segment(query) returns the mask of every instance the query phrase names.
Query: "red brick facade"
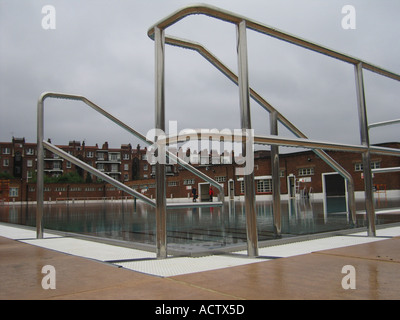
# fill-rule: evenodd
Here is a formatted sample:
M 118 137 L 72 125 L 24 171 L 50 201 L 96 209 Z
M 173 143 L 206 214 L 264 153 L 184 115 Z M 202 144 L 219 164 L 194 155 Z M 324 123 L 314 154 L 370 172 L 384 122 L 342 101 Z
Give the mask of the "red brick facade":
M 106 142 L 102 147 L 94 146 L 87 146 L 83 143 L 72 141 L 66 146 L 57 146 L 120 181 L 150 197 L 155 197 L 155 184 L 153 168 L 147 160 L 146 149 L 132 148 L 130 144 L 124 145 L 117 149 L 110 148 Z M 0 173 L 6 178 L 11 177 L 9 185 L 9 201 L 36 201 L 36 186 L 34 182 L 36 173 L 36 144 L 30 143 L 25 143 L 25 139 L 15 139 L 10 143 L 0 143 Z M 67 161 L 61 159 L 46 150 L 45 159 L 45 172 L 48 177 L 57 176 L 76 171 L 86 183 L 46 183 L 44 196 L 45 200 L 70 199 L 94 199 L 127 197 L 128 195 L 112 186 L 96 179 Z M 300 188 L 313 193 L 323 193 L 323 175 L 334 171 L 312 151 L 306 151 L 280 155 L 280 186 L 282 196 L 290 193 L 288 183 L 291 176 L 299 184 Z M 184 198 L 191 197 L 191 190 L 194 185 L 199 191 L 208 192 L 208 185 L 202 185 L 203 181 L 179 165 L 167 165 L 167 198 Z M 228 185 L 233 188 L 235 196 L 239 196 L 243 193 L 242 178 L 236 175 L 236 165 L 229 163 L 223 164 L 197 165 L 198 169 L 224 185 L 225 197 L 229 194 Z M 271 194 L 272 190 L 271 177 L 271 163 L 269 151 L 256 151 L 254 162 L 254 170 L 257 195 Z M 332 157 L 346 170 L 353 176 L 356 191 L 364 191 L 364 186 L 360 154 L 341 152 L 328 152 Z M 374 174 L 374 184 L 387 190 L 400 190 L 400 172 Z M 377 155 L 372 155 L 372 165 L 377 168 L 400 167 L 400 158 Z M 390 143 L 382 145 L 389 147 L 400 148 L 400 143 Z M 0 190 L 0 194 L 5 201 L 5 190 Z

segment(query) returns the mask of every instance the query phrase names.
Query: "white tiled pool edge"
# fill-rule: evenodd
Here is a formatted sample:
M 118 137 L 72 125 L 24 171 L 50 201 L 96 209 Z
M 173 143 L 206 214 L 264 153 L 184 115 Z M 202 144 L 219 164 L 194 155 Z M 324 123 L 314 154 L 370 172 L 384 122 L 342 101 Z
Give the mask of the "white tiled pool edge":
M 400 236 L 400 226 L 385 228 L 377 230 L 377 237 L 367 237 L 366 232 L 357 233 L 341 236 L 333 236 L 317 239 L 259 248 L 259 258 L 248 258 L 246 251 L 198 257 L 173 257 L 166 259 L 156 259 L 154 253 L 123 247 L 70 237 L 65 237 L 45 232 L 43 239 L 36 239 L 36 231 L 14 225 L 0 223 L 0 236 L 16 240 L 25 243 L 64 253 L 109 263 L 131 270 L 161 277 L 166 277 L 225 268 L 270 260 L 279 257 L 287 257 L 309 253 L 317 251 L 373 242 L 383 240 L 391 237 Z

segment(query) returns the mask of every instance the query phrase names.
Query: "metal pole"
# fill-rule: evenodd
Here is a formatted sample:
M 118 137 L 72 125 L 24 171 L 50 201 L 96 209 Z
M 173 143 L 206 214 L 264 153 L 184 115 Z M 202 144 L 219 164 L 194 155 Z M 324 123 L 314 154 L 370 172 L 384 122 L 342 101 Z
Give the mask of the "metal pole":
M 368 236 L 376 236 L 375 217 L 375 211 L 373 197 L 373 184 L 371 166 L 371 162 L 369 146 L 370 146 L 368 127 L 367 113 L 366 106 L 364 89 L 363 74 L 363 66 L 361 62 L 355 65 L 357 96 L 360 128 L 361 144 L 367 147 L 367 151 L 362 154 L 363 166 L 363 171 L 365 190 L 365 199 L 366 209 L 368 228 Z
M 238 25 L 237 34 L 238 65 L 239 69 L 238 77 L 240 97 L 241 121 L 241 126 L 243 131 L 246 129 L 251 129 L 250 102 L 248 74 L 247 49 L 246 23 L 243 19 Z M 244 175 L 245 210 L 246 214 L 247 242 L 248 252 L 248 256 L 253 257 L 258 256 L 258 241 L 256 217 L 255 202 L 254 170 L 249 173 Z M 242 150 L 243 154 L 248 150 L 253 148 L 246 148 L 246 142 L 243 142 Z M 246 154 L 246 158 L 255 156 L 253 155 Z
M 36 235 L 37 239 L 43 239 L 43 214 L 44 192 L 44 149 L 43 145 L 44 131 L 43 103 L 43 101 L 41 97 L 38 102 L 37 109 L 37 189 L 37 196 L 36 219 Z
M 166 43 L 190 49 L 195 50 L 238 86 L 238 76 L 234 73 L 203 46 L 197 43 L 173 37 L 166 37 Z M 350 213 L 350 217 L 352 218 L 352 224 L 355 225 L 356 221 L 356 210 L 354 190 L 354 181 L 351 175 L 346 171 L 332 158 L 323 150 L 313 149 L 314 152 L 331 167 L 336 171 L 347 181 L 348 189 L 347 188 L 348 196 L 348 209 Z M 250 87 L 250 95 L 261 107 L 270 112 L 277 112 L 278 120 L 297 137 L 307 139 L 307 136 L 305 135 L 265 100 Z
M 274 230 L 274 234 L 276 238 L 281 238 L 281 212 L 280 189 L 280 179 L 279 156 L 279 146 L 275 145 L 271 145 L 271 161 L 272 181 L 273 203 L 273 208 Z M 277 112 L 271 112 L 270 115 L 270 131 L 271 135 L 278 135 L 278 119 Z
M 354 181 L 352 178 L 351 180 L 347 180 L 347 189 L 348 203 L 348 207 L 349 217 L 350 221 L 349 222 L 352 227 L 356 227 L 356 209 L 355 194 Z
M 156 244 L 157 258 L 163 259 L 167 258 L 166 216 L 166 192 L 165 169 L 165 145 L 159 145 L 157 150 L 159 162 L 158 160 L 155 166 L 156 172 L 156 236 Z M 165 38 L 164 31 L 156 27 L 154 28 L 155 36 L 155 82 L 156 80 L 155 89 L 155 128 L 165 132 L 165 97 L 164 93 L 165 87 Z M 164 159 L 164 161 L 160 161 L 160 159 Z

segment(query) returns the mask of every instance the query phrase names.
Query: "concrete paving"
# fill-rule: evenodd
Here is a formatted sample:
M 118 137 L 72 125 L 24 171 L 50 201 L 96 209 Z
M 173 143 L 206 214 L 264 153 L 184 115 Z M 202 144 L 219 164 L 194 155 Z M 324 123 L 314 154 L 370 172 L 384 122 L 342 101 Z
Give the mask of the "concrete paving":
M 2 224 L 0 230 L 0 300 L 20 300 L 43 299 L 70 300 L 102 299 L 121 300 L 257 300 L 280 299 L 337 299 L 341 300 L 358 299 L 374 300 L 385 299 L 400 299 L 400 227 L 378 230 L 378 237 L 374 238 L 367 237 L 362 233 L 339 237 L 334 237 L 260 249 L 260 257 L 251 259 L 240 252 L 226 255 L 195 258 L 169 258 L 165 260 L 154 259 L 154 254 L 87 241 L 82 242 L 78 239 L 60 237 L 49 234 L 42 240 L 33 239 L 29 230 L 15 226 L 9 226 Z M 42 268 L 47 265 L 55 266 L 55 289 L 43 289 L 42 282 L 48 274 L 42 273 Z M 355 289 L 344 289 L 342 284 L 353 273 L 342 273 L 343 267 L 349 265 L 354 267 L 354 279 Z M 158 265 L 162 269 L 172 269 L 163 275 L 154 267 Z M 96 249 L 101 253 L 101 259 L 96 256 Z M 67 249 L 60 247 L 63 240 Z M 128 263 L 134 263 L 137 267 L 130 267 Z

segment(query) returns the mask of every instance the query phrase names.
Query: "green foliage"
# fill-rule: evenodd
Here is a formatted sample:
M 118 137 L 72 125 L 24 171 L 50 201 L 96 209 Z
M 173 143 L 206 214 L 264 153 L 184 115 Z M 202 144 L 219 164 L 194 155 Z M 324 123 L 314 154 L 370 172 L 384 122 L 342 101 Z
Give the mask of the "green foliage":
M 84 181 L 83 179 L 78 173 L 74 172 L 70 172 L 58 177 L 51 177 L 45 176 L 44 178 L 44 182 L 47 183 L 83 183 Z
M 8 180 L 13 179 L 13 176 L 10 174 L 6 172 L 2 172 L 4 173 L 0 173 L 0 179 L 6 179 Z

